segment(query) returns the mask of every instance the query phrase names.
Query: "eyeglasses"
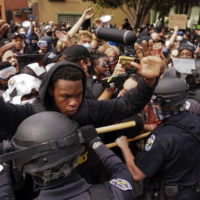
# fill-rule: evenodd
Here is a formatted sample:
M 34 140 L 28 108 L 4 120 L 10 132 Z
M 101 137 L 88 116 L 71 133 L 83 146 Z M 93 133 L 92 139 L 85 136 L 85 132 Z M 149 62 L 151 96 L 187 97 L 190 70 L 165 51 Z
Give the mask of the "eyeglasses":
M 100 65 L 103 67 L 108 67 L 109 65 L 109 61 L 105 62 L 104 62 Z

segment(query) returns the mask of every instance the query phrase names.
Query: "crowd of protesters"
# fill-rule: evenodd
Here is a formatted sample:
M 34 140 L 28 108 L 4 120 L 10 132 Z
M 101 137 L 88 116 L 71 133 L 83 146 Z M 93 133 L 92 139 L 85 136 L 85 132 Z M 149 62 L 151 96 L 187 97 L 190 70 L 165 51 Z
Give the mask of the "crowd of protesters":
M 198 119 L 200 112 L 200 65 L 197 61 L 200 57 L 200 29 L 193 29 L 179 30 L 178 25 L 171 29 L 167 28 L 167 24 L 160 22 L 156 26 L 147 24 L 139 28 L 135 31 L 126 18 L 120 29 L 134 31 L 138 39 L 131 45 L 122 44 L 97 38 L 94 30 L 99 27 L 104 27 L 110 29 L 117 29 L 108 22 L 95 18 L 93 26 L 89 22 L 93 14 L 93 8 L 86 10 L 77 22 L 72 26 L 67 22 L 63 21 L 59 24 L 50 23 L 37 25 L 30 20 L 30 26 L 26 27 L 12 22 L 8 25 L 1 21 L 0 59 L 0 86 L 1 98 L 0 107 L 1 117 L 0 142 L 12 139 L 20 122 L 32 114 L 54 110 L 62 113 L 78 123 L 80 127 L 91 124 L 95 127 L 128 121 L 135 120 L 137 125 L 131 128 L 114 132 L 110 134 L 104 133 L 100 137 L 104 143 L 116 142 L 118 146 L 112 149 L 125 163 L 133 178 L 133 182 L 129 183 L 126 177 L 115 180 L 115 186 L 124 192 L 130 190 L 131 194 L 125 193 L 117 198 L 114 194 L 113 199 L 181 199 L 189 199 L 196 200 L 200 198 L 200 174 L 197 169 L 200 169 L 200 157 L 195 157 L 200 151 L 198 140 L 194 142 L 184 140 L 187 144 L 180 143 L 181 145 L 176 144 L 178 139 L 168 133 L 181 132 L 176 126 L 167 131 L 163 124 L 164 120 L 189 111 L 192 116 L 187 115 L 187 119 L 193 119 L 197 123 L 191 124 L 197 129 L 183 128 L 188 134 L 199 131 L 200 118 Z M 104 169 L 95 155 L 91 154 L 88 158 L 89 162 L 85 164 L 79 162 L 82 169 L 77 170 L 86 180 L 88 184 L 101 183 L 110 180 L 110 174 Z M 155 98 L 153 92 L 159 80 L 169 80 L 165 83 L 175 96 L 180 93 L 180 95 L 184 101 L 172 107 L 167 107 L 163 110 L 159 110 L 154 104 Z M 21 173 L 12 173 L 12 183 L 15 199 L 28 199 L 37 198 L 30 192 L 33 184 L 29 176 L 25 180 L 21 180 Z M 196 66 L 188 74 L 177 70 L 173 62 L 174 58 L 181 59 L 192 59 Z M 132 138 L 147 132 L 152 132 L 149 138 L 145 138 L 129 143 L 127 138 Z M 188 84 L 186 98 L 179 89 L 175 92 L 176 84 Z M 151 193 L 146 191 L 150 186 L 148 180 L 152 178 L 160 180 Z M 77 102 L 72 106 L 64 104 L 62 98 L 70 98 L 74 95 Z M 168 190 L 162 197 L 165 188 L 160 181 L 166 182 L 167 186 L 177 186 L 176 191 L 171 187 L 171 194 Z M 163 130 L 168 136 L 165 140 L 156 133 Z M 74 92 L 65 97 L 61 93 L 65 91 L 64 87 Z M 34 106 L 21 109 L 18 105 L 34 104 Z M 82 74 L 76 72 L 71 65 L 81 69 Z M 164 101 L 162 95 L 158 96 L 155 101 Z M 126 56 L 127 61 L 120 62 L 121 56 Z M 82 78 L 72 78 L 70 74 L 76 74 Z M 79 79 L 83 80 L 83 87 L 79 84 Z M 63 106 L 69 106 L 69 110 L 65 111 Z M 173 149 L 178 155 L 174 155 L 171 144 L 174 144 Z M 69 72 L 62 67 L 69 66 Z M 61 81 L 65 80 L 69 81 L 67 85 Z M 42 106 L 39 105 L 38 97 L 42 102 Z M 85 151 L 82 158 L 88 157 Z M 75 81 L 74 85 L 70 85 L 71 80 Z M 82 100 L 82 94 L 88 103 Z M 188 121 L 183 119 L 183 123 L 191 123 Z M 110 77 L 113 84 L 108 84 Z M 123 99 L 123 104 L 116 104 Z M 0 183 L 0 190 L 5 186 Z M 10 119 L 13 125 L 5 120 Z M 179 158 L 179 151 L 183 152 Z M 52 198 L 57 199 L 54 193 Z M 130 102 L 135 102 L 132 107 Z M 174 86 L 170 78 L 174 80 Z M 96 101 L 102 102 L 97 105 Z M 124 181 L 124 185 L 119 181 Z M 86 194 L 85 199 L 89 199 Z

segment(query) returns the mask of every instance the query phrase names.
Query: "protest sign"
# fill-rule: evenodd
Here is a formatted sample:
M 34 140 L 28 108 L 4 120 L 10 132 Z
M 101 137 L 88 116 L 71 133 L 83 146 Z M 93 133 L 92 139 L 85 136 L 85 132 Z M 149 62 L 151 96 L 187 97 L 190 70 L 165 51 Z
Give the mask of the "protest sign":
M 194 59 L 178 58 L 172 58 L 174 68 L 180 73 L 188 74 L 192 74 L 192 70 L 196 69 L 195 65 L 195 61 Z
M 186 29 L 187 17 L 187 15 L 181 14 L 170 14 L 169 19 L 169 28 L 172 29 L 176 26 L 178 26 L 179 29 Z

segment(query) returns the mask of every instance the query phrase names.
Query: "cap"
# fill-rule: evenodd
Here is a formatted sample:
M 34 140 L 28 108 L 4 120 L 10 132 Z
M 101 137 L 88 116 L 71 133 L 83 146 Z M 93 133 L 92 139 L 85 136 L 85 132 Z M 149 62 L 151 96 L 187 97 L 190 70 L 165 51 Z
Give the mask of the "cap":
M 38 42 L 39 45 L 39 43 L 43 43 L 43 42 L 47 44 L 47 52 L 51 52 L 52 50 L 52 41 L 51 37 L 47 36 L 45 36 L 41 38 Z
M 183 36 L 184 35 L 183 31 L 178 31 L 177 35 L 182 35 Z
M 10 40 L 15 39 L 17 37 L 19 37 L 24 40 L 24 35 L 22 34 L 17 33 L 13 33 L 10 37 Z
M 45 32 L 47 29 L 51 29 L 53 28 L 49 25 L 46 25 L 45 28 Z
M 184 40 L 184 41 L 180 43 L 178 50 L 180 52 L 185 49 L 186 49 L 192 52 L 193 54 L 194 52 L 194 46 L 190 41 L 186 40 Z
M 51 63 L 47 65 L 46 64 L 45 68 L 47 72 L 55 65 L 55 63 Z
M 136 42 L 140 45 L 142 44 L 142 41 L 146 41 L 148 45 L 150 39 L 152 39 L 148 36 L 143 36 L 140 38 L 138 38 Z
M 56 54 L 53 52 L 48 52 L 43 58 L 43 62 L 44 66 L 46 66 L 51 63 L 55 61 L 59 58 L 60 58 L 62 54 Z
M 65 55 L 67 60 L 69 61 L 76 62 L 74 61 L 79 61 L 85 58 L 93 58 L 93 57 L 85 47 L 81 45 L 73 45 L 71 46 L 70 46 L 64 50 L 63 55 Z

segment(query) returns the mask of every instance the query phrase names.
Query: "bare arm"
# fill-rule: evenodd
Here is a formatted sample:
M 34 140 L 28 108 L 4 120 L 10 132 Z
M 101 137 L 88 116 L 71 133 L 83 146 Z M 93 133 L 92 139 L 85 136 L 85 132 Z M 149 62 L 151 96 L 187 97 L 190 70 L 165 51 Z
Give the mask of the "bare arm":
M 129 147 L 129 144 L 126 136 L 123 136 L 119 138 L 116 141 L 117 145 L 119 146 L 123 154 L 125 161 L 126 164 L 133 177 L 133 179 L 137 181 L 140 180 L 144 179 L 146 176 L 135 164 L 134 159 L 135 159 Z
M 67 46 L 68 47 L 74 44 L 73 38 L 74 36 L 77 32 L 85 20 L 89 19 L 94 15 L 90 13 L 93 13 L 93 9 L 91 8 L 90 8 L 86 10 L 81 17 L 77 22 L 70 30 L 66 35 L 59 31 L 56 31 L 56 35 L 59 39 L 60 40 L 66 44 Z
M 15 44 L 12 42 L 9 43 L 5 45 L 0 48 L 0 61 L 2 57 L 5 52 L 10 49 L 14 47 Z M 6 23 L 4 22 L 6 21 L 0 20 L 0 39 L 2 37 L 5 32 L 8 28 L 8 24 Z
M 178 26 L 175 26 L 174 28 L 174 32 L 169 41 L 169 43 L 167 47 L 166 46 L 167 50 L 169 50 L 175 39 L 177 35 L 179 28 L 178 30 Z
M 86 20 L 90 19 L 93 15 L 93 8 L 90 8 L 85 11 L 84 12 L 80 19 L 78 20 L 76 24 L 72 27 L 68 33 L 68 36 L 71 38 L 75 37 L 74 36 L 77 32 L 85 20 Z

